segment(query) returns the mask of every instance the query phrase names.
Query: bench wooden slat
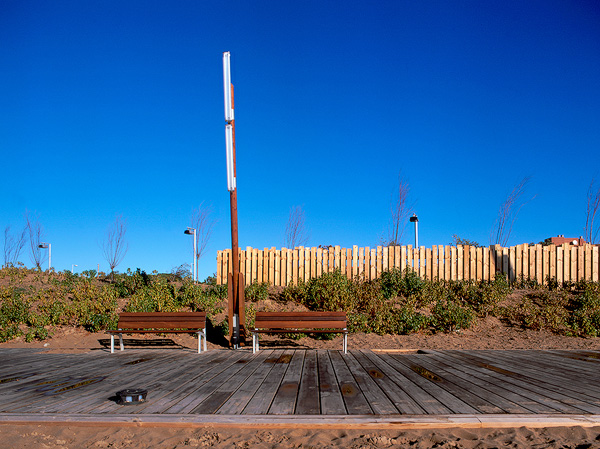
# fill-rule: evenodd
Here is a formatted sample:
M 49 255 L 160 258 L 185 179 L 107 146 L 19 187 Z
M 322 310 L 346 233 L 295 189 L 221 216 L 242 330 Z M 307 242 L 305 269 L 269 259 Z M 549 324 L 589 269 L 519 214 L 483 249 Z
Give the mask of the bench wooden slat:
M 293 329 L 313 329 L 315 328 L 320 329 L 327 328 L 342 329 L 346 328 L 346 321 L 324 321 L 326 320 L 318 321 L 309 320 L 301 321 L 293 321 L 255 321 L 255 328 L 267 328 L 276 329 L 280 328 Z
M 313 318 L 320 317 L 326 317 L 331 319 L 335 317 L 346 319 L 346 312 L 336 312 L 310 311 L 308 312 L 257 312 L 255 317 L 262 317 L 266 318 L 275 317 L 309 317 Z

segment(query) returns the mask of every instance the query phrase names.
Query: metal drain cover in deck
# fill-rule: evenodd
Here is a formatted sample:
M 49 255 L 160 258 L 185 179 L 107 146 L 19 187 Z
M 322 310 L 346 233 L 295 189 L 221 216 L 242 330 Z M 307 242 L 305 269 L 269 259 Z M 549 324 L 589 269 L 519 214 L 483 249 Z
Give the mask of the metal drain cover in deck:
M 147 390 L 143 389 L 127 389 L 117 392 L 118 399 L 118 403 L 122 405 L 129 405 L 142 403 L 146 401 Z

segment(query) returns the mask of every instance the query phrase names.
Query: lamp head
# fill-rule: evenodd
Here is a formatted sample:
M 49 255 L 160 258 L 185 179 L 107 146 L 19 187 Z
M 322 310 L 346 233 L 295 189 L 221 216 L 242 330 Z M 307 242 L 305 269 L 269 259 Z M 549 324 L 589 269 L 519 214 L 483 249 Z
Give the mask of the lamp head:
M 419 221 L 417 216 L 418 215 L 414 214 L 409 218 L 410 222 L 417 222 Z

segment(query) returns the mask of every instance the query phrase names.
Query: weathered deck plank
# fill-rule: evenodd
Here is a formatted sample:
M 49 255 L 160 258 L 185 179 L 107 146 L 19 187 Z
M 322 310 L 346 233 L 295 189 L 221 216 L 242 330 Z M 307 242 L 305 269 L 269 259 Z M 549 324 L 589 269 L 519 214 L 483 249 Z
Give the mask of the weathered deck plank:
M 305 351 L 295 351 L 294 355 L 274 397 L 268 413 L 278 415 L 293 414 L 295 409 L 297 395 L 302 375 L 302 369 L 305 355 Z
M 253 415 L 258 415 L 267 414 L 268 411 L 277 392 L 294 354 L 293 350 L 286 350 L 277 361 L 274 368 L 270 372 L 266 379 L 263 381 L 254 395 L 250 400 L 242 412 L 242 414 Z
M 505 367 L 514 373 L 511 377 L 522 379 L 524 381 L 555 392 L 559 392 L 566 396 L 580 399 L 591 403 L 600 406 L 600 391 L 598 383 L 598 372 L 589 374 L 584 380 L 576 371 L 570 375 L 564 375 L 561 370 L 555 371 L 556 370 L 541 369 L 535 366 L 535 360 L 528 361 L 526 358 L 516 362 L 511 358 L 507 358 L 500 354 L 484 353 L 480 353 L 476 352 L 468 356 L 490 361 L 488 362 L 492 364 Z M 582 396 L 581 394 L 582 390 L 586 393 Z M 468 355 L 464 353 L 463 357 Z M 538 357 L 532 357 L 533 360 Z
M 481 368 L 489 373 L 487 375 L 497 383 L 503 382 L 514 392 L 526 399 L 519 404 L 537 413 L 578 413 L 582 410 L 575 408 L 570 405 L 572 401 L 571 397 L 558 393 L 553 386 L 542 381 L 522 374 L 515 370 L 515 367 L 501 363 L 497 358 L 490 359 L 480 358 L 473 355 L 459 354 L 454 354 L 476 365 L 481 364 Z M 594 406 L 588 406 L 583 403 L 580 404 L 586 408 L 598 409 Z
M 373 411 L 367 400 L 355 380 L 350 370 L 344 361 L 342 355 L 338 352 L 330 352 L 330 358 L 339 383 L 339 386 L 346 409 L 347 413 L 352 415 L 359 414 L 373 414 Z
M 332 363 L 328 351 L 321 350 L 317 352 L 319 381 L 319 391 L 322 415 L 337 415 L 345 411 L 345 406 Z
M 429 357 L 407 355 L 405 359 L 411 361 L 414 365 L 424 367 L 428 372 L 433 374 L 433 380 L 449 393 L 461 399 L 481 413 L 487 413 L 491 414 L 498 413 L 505 413 L 506 411 L 494 404 L 494 397 L 487 391 L 476 386 L 460 377 L 447 370 L 439 364 L 437 364 Z
M 373 353 L 369 351 L 362 351 L 360 352 L 355 352 L 355 356 L 360 363 L 375 381 L 392 402 L 399 412 L 403 414 L 420 414 L 424 411 L 413 398 L 408 395 L 402 387 L 402 384 L 406 385 L 410 382 L 404 377 L 400 382 L 396 383 L 392 377 L 385 374 L 368 356 Z
M 317 354 L 315 350 L 308 350 L 305 355 L 302 375 L 298 391 L 298 395 L 296 405 L 295 414 L 308 415 L 316 415 L 320 414 L 319 386 L 318 383 L 317 358 Z

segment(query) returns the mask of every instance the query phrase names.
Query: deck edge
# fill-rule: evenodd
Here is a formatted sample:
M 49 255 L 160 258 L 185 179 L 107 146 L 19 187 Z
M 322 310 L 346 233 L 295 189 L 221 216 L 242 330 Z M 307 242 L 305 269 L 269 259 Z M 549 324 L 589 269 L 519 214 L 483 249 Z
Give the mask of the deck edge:
M 481 415 L 469 414 L 437 415 L 359 415 L 355 416 L 341 415 L 324 416 L 320 415 L 193 415 L 142 414 L 138 415 L 126 414 L 28 414 L 0 413 L 0 425 L 29 425 L 34 424 L 57 425 L 144 427 L 199 427 L 274 428 L 384 429 L 432 429 L 455 428 L 512 428 L 525 427 L 532 428 L 555 427 L 600 427 L 600 415 L 583 414 L 579 415 L 559 414 L 536 415 L 530 414 L 495 414 Z

